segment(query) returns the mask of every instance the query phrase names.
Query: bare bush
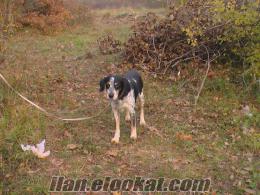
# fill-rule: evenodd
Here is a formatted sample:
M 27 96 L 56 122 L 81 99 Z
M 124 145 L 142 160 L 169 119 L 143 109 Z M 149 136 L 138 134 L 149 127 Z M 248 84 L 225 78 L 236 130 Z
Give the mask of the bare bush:
M 18 22 L 24 26 L 28 26 L 39 29 L 40 30 L 44 32 L 54 31 L 61 30 L 67 27 L 68 25 L 68 21 L 71 17 L 71 15 L 67 9 L 65 9 L 64 5 L 62 1 L 63 0 L 24 0 L 24 2 L 22 5 L 23 10 L 23 14 L 19 17 Z

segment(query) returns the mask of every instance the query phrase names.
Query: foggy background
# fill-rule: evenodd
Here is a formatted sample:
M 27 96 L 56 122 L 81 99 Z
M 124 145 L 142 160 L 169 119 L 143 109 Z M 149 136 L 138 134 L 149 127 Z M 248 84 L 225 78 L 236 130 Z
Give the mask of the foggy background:
M 97 0 L 74 0 L 87 5 L 91 7 L 92 8 L 111 8 L 130 7 L 141 7 L 154 8 L 158 8 L 163 7 L 170 3 L 171 2 L 175 1 L 173 0 Z M 64 0 L 65 3 L 70 1 L 72 0 Z M 178 1 L 178 0 L 174 0 L 176 1 Z

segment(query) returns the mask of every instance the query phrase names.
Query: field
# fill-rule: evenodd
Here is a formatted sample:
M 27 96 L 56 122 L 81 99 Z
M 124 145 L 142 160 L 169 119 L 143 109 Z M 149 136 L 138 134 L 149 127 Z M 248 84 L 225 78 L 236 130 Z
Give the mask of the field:
M 100 54 L 96 41 L 101 36 L 111 32 L 118 40 L 125 41 L 131 32 L 131 22 L 127 22 L 127 13 L 134 12 L 141 15 L 150 10 L 142 9 L 120 9 L 111 10 L 98 10 L 93 24 L 79 26 L 54 35 L 44 35 L 31 29 L 23 30 L 9 40 L 6 60 L 0 67 L 1 72 L 15 89 L 50 112 L 67 118 L 76 117 L 92 116 L 103 111 L 99 116 L 90 120 L 71 122 L 63 122 L 47 116 L 25 102 L 9 89 L 2 81 L 0 85 L 1 118 L 0 122 L 2 151 L 1 164 L 3 168 L 2 175 L 4 179 L 1 186 L 3 191 L 9 191 L 13 194 L 48 194 L 51 176 L 60 175 L 72 178 L 101 178 L 105 176 L 131 178 L 135 176 L 176 178 L 210 178 L 212 182 L 212 193 L 219 194 L 255 194 L 259 185 L 259 128 L 259 102 L 244 93 L 225 76 L 214 77 L 207 80 L 199 100 L 198 106 L 194 107 L 194 94 L 189 87 L 189 81 L 185 80 L 175 81 L 163 81 L 141 71 L 144 80 L 145 106 L 145 117 L 148 124 L 156 128 L 156 132 L 138 125 L 138 138 L 135 142 L 130 140 L 130 125 L 122 120 L 120 145 L 115 145 L 110 143 L 115 127 L 111 109 L 106 109 L 108 103 L 103 95 L 99 93 L 99 80 L 110 73 L 124 73 L 128 68 L 119 66 L 122 61 L 121 56 L 117 54 L 105 55 Z M 45 159 L 39 159 L 32 155 L 21 150 L 20 144 L 36 143 L 45 138 L 47 150 L 51 150 L 51 155 Z M 251 116 L 247 116 L 241 109 L 244 104 L 249 105 Z M 163 14 L 164 10 L 153 10 Z

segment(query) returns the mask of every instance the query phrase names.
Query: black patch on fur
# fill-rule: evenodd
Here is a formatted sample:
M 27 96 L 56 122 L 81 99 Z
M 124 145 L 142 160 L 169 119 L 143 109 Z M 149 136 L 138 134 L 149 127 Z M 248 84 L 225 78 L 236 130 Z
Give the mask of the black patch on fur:
M 119 86 L 119 94 L 118 99 L 121 100 L 125 97 L 127 96 L 131 89 L 131 87 L 127 79 L 119 76 L 115 76 L 115 83 L 118 82 Z
M 143 89 L 143 82 L 141 77 L 139 73 L 135 70 L 130 70 L 132 71 L 127 72 L 124 77 L 129 81 L 131 88 L 132 89 L 134 90 L 135 99 L 136 101 L 137 96 L 141 94 Z
M 111 76 L 108 76 L 106 77 L 101 80 L 100 81 L 99 85 L 100 83 L 100 90 L 99 91 L 101 92 L 105 90 L 105 86 L 108 81 L 109 81 Z

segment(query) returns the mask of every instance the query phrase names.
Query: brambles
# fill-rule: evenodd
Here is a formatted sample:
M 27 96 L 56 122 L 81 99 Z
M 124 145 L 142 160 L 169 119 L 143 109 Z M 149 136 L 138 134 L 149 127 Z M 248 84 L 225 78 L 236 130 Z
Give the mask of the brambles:
M 116 53 L 120 51 L 121 51 L 121 42 L 118 40 L 114 39 L 113 35 L 112 34 L 108 34 L 104 36 L 99 38 L 97 41 L 99 48 L 100 52 L 105 55 L 108 54 Z

